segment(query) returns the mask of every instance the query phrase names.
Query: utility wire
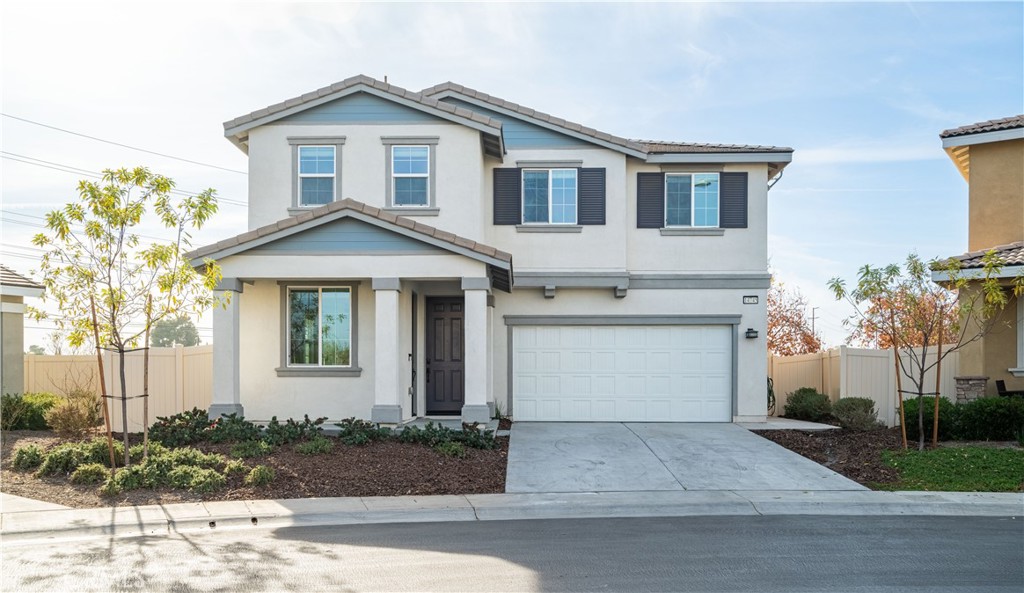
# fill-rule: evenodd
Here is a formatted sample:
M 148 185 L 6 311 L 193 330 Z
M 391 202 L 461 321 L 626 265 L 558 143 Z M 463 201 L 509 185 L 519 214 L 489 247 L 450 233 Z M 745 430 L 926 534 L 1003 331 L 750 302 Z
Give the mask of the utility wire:
M 74 166 L 45 160 L 0 150 L 0 158 L 60 171 L 77 175 L 82 175 L 98 179 L 102 179 L 102 173 L 80 168 Z M 248 206 L 247 202 L 225 198 L 217 198 L 218 203 L 241 206 Z M 195 192 L 179 189 L 171 189 L 170 193 L 192 197 L 198 195 L 199 192 Z
M 247 172 L 214 165 L 141 148 L 117 142 L 100 138 L 50 125 L 5 113 L 0 113 L 4 117 L 46 128 L 81 137 L 141 152 L 207 167 L 240 174 L 247 175 Z

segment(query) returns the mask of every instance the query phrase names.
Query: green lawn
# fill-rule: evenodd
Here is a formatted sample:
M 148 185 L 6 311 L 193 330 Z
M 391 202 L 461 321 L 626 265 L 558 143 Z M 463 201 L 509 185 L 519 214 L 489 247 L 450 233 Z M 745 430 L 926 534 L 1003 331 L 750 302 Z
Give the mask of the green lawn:
M 884 490 L 899 490 L 1014 492 L 1024 490 L 1024 449 L 977 447 L 950 447 L 931 450 L 902 452 L 886 451 L 883 456 L 886 463 L 900 471 L 901 481 L 878 486 Z

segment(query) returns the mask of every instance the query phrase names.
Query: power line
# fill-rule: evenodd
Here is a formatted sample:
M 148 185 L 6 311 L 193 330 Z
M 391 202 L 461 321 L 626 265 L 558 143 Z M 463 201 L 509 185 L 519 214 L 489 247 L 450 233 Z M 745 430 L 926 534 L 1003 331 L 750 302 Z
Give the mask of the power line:
M 69 165 L 44 160 L 33 157 L 18 154 L 7 151 L 0 151 L 0 158 L 68 173 L 102 179 L 102 173 Z M 217 198 L 218 203 L 223 203 L 240 206 L 248 206 L 247 202 L 226 198 Z M 192 197 L 200 193 L 179 189 L 170 189 L 170 193 Z
M 46 128 L 89 139 L 162 157 L 207 167 L 240 174 L 247 175 L 247 172 L 242 171 L 205 163 L 137 147 L 80 133 L 20 117 L 4 113 L 0 113 L 5 117 Z

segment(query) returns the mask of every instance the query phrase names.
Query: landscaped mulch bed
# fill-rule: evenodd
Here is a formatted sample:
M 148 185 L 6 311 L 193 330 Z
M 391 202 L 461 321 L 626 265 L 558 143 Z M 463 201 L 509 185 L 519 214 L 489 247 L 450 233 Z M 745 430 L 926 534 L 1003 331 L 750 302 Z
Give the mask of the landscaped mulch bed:
M 776 430 L 756 431 L 757 434 L 820 464 L 865 486 L 898 482 L 900 478 L 899 472 L 885 463 L 882 457 L 883 450 L 898 450 L 902 447 L 899 427 L 869 431 L 855 431 L 844 429 L 813 431 L 791 430 Z
M 11 467 L 14 447 L 32 442 L 44 447 L 54 446 L 60 441 L 49 431 L 13 431 L 2 435 L 0 474 L 0 490 L 6 493 L 81 508 L 123 505 L 141 505 L 199 501 L 302 498 L 309 497 L 424 495 L 486 493 L 504 493 L 508 446 L 508 438 L 498 438 L 499 447 L 493 450 L 466 449 L 466 458 L 448 457 L 427 446 L 390 441 L 374 442 L 361 446 L 348 446 L 336 441 L 332 452 L 309 456 L 296 453 L 292 444 L 278 447 L 268 456 L 243 460 L 249 466 L 266 465 L 274 469 L 276 476 L 271 484 L 259 487 L 245 486 L 240 475 L 229 477 L 225 488 L 207 495 L 167 489 L 131 491 L 109 498 L 98 495 L 98 487 L 72 484 L 64 477 L 35 478 L 31 472 L 14 471 Z M 200 444 L 196 447 L 206 452 L 227 454 L 231 445 Z

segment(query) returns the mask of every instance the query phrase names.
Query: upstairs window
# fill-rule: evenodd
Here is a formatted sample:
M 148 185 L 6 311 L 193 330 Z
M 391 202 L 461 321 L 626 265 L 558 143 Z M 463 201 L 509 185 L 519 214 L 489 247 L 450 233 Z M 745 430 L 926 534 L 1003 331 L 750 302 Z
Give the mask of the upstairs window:
M 391 146 L 393 206 L 398 207 L 406 207 L 411 206 L 424 207 L 429 205 L 429 191 L 430 151 L 428 146 L 397 146 Z
M 664 191 L 665 199 L 665 227 L 719 227 L 719 173 L 695 173 L 693 174 L 666 174 Z
M 522 224 L 568 224 L 575 225 L 577 221 L 577 169 L 522 169 Z
M 336 146 L 298 146 L 298 206 L 319 206 L 335 201 L 335 180 Z

